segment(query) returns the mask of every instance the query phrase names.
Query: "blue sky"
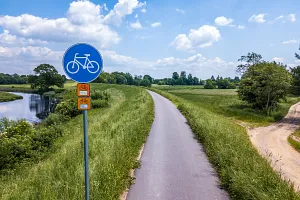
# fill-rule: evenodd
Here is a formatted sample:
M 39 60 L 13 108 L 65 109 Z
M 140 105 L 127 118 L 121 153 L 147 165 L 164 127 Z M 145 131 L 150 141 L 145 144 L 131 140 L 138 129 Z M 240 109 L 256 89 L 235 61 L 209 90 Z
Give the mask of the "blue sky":
M 27 74 L 32 73 L 32 69 L 40 63 L 51 63 L 62 73 L 61 59 L 65 50 L 74 43 L 86 42 L 97 47 L 103 56 L 104 70 L 109 72 L 116 71 L 129 72 L 133 74 L 149 74 L 157 78 L 170 77 L 173 71 L 185 71 L 203 79 L 208 78 L 212 75 L 229 76 L 235 76 L 235 68 L 239 57 L 253 51 L 261 54 L 265 60 L 273 60 L 282 62 L 291 66 L 299 65 L 293 54 L 298 51 L 300 40 L 300 29 L 297 10 L 300 10 L 300 4 L 295 0 L 259 0 L 255 1 L 225 0 L 180 1 L 172 0 L 151 0 L 147 1 L 129 0 L 93 0 L 89 1 L 33 0 L 24 1 L 14 0 L 2 0 L 0 10 L 0 71 L 6 73 L 14 73 Z

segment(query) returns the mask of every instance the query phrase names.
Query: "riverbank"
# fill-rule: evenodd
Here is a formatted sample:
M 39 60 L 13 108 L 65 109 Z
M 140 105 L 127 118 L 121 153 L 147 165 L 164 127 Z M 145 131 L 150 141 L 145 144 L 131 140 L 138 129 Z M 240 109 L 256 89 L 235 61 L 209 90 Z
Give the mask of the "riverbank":
M 19 95 L 14 94 L 6 92 L 1 92 L 0 90 L 0 102 L 7 102 L 16 100 L 21 99 L 23 99 L 23 97 Z

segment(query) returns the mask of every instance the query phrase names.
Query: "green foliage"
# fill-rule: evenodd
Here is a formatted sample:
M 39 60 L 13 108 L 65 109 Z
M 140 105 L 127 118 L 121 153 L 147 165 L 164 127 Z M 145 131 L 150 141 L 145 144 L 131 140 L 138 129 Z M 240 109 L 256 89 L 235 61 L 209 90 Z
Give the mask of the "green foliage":
M 299 152 L 300 152 L 300 141 L 299 143 L 300 135 L 300 129 L 297 129 L 295 132 L 288 137 L 288 141 L 291 145 L 293 147 Z M 295 140 L 294 137 L 298 139 L 299 140 Z
M 266 62 L 261 63 L 250 66 L 244 74 L 240 83 L 238 92 L 240 99 L 247 102 L 255 108 L 263 110 L 268 114 L 275 110 L 278 104 L 281 99 L 285 100 L 287 95 L 289 91 L 291 78 L 290 73 L 283 67 L 273 62 L 270 63 Z
M 151 82 L 147 79 L 143 79 L 140 84 L 140 86 L 149 87 L 151 87 Z
M 128 188 L 133 181 L 129 174 L 131 169 L 138 166 L 136 159 L 139 154 L 140 149 L 145 142 L 150 130 L 154 117 L 153 106 L 153 102 L 150 95 L 142 88 L 119 85 L 97 84 L 91 84 L 92 89 L 106 90 L 111 96 L 110 102 L 111 106 L 107 108 L 97 109 L 93 109 L 88 112 L 89 126 L 89 145 L 90 177 L 90 199 L 99 199 L 99 197 L 104 200 L 119 199 L 120 194 Z M 27 167 L 23 167 L 1 177 L 0 186 L 1 199 L 60 199 L 64 200 L 69 199 L 84 199 L 83 150 L 83 137 L 82 116 L 78 116 L 61 125 L 63 135 L 52 147 L 51 153 L 37 163 L 29 163 Z
M 52 66 L 48 64 L 42 64 L 37 67 L 34 70 L 35 75 L 29 75 L 28 79 L 28 83 L 32 86 L 30 87 L 34 89 L 36 88 L 40 90 L 41 91 L 48 91 L 51 86 L 63 87 L 66 80 L 66 78 L 60 75 L 56 69 Z
M 26 84 L 27 82 L 27 80 L 28 76 L 26 75 L 21 75 L 21 76 L 17 74 L 12 74 L 12 75 L 1 73 L 0 74 L 0 84 Z
M 216 83 L 210 79 L 209 78 L 206 82 L 206 84 L 204 86 L 205 89 L 215 89 L 216 87 Z
M 295 95 L 300 95 L 300 66 L 298 66 L 294 68 L 291 68 L 292 80 L 291 89 L 291 93 Z
M 242 64 L 238 65 L 237 68 L 237 72 L 241 74 L 242 74 L 246 71 L 247 71 L 250 66 L 253 65 L 258 64 L 262 62 L 263 62 L 262 57 L 261 55 L 253 52 L 252 53 L 248 53 L 247 56 L 241 56 L 241 58 L 237 60 L 242 62 Z

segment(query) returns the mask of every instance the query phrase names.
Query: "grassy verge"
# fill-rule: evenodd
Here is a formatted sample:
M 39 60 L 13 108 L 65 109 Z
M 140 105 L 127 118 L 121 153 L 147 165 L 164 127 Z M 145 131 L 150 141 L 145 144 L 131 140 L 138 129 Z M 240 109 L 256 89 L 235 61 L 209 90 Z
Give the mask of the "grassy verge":
M 96 84 L 92 84 L 92 89 L 97 89 L 106 90 L 112 97 L 110 108 L 104 108 L 92 110 L 88 112 L 89 126 L 89 151 L 90 185 L 91 199 L 119 199 L 120 194 L 130 185 L 132 180 L 129 174 L 129 170 L 138 166 L 136 159 L 140 148 L 145 141 L 151 127 L 154 115 L 153 112 L 153 103 L 151 97 L 141 88 L 125 86 Z M 16 171 L 6 176 L 1 176 L 0 187 L 0 199 L 84 199 L 84 194 L 83 137 L 82 116 L 80 115 L 63 125 L 63 136 L 55 145 L 53 153 L 47 158 L 40 162 Z
M 217 171 L 222 185 L 229 193 L 232 199 L 242 200 L 255 199 L 259 200 L 272 199 L 300 199 L 299 194 L 295 193 L 293 189 L 289 184 L 282 180 L 278 174 L 272 169 L 266 159 L 262 158 L 257 151 L 252 145 L 244 128 L 236 124 L 227 117 L 214 112 L 208 108 L 201 106 L 195 102 L 189 101 L 166 92 L 152 88 L 152 90 L 164 96 L 172 101 L 187 119 L 190 126 L 195 134 L 196 138 L 202 143 L 208 156 L 210 161 Z
M 23 99 L 23 97 L 19 95 L 9 93 L 5 92 L 0 92 L 0 102 L 4 102 L 13 101 L 19 99 Z
M 204 89 L 182 89 L 179 87 L 174 87 L 172 90 L 164 89 L 163 90 L 190 101 L 199 106 L 204 107 L 209 110 L 218 114 L 224 115 L 224 116 L 250 123 L 252 127 L 253 126 L 264 126 L 274 122 L 282 119 L 288 112 L 290 106 L 300 101 L 300 97 L 288 97 L 286 102 L 282 101 L 276 111 L 275 111 L 269 116 L 262 112 L 257 110 L 253 109 L 243 101 L 239 100 L 235 89 L 218 89 L 214 90 Z
M 298 130 L 288 137 L 288 141 L 296 150 L 300 152 L 300 130 L 299 128 Z M 294 137 L 298 139 L 299 139 L 298 141 L 292 138 L 294 138 Z

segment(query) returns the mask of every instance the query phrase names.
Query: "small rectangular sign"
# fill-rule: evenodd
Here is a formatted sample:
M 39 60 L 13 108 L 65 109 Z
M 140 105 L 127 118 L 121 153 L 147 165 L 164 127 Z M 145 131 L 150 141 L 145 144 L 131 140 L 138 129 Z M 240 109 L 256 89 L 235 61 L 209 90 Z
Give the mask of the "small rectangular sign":
M 90 110 L 91 106 L 91 101 L 90 97 L 78 97 L 78 109 L 81 110 Z
M 90 96 L 90 85 L 88 84 L 77 84 L 77 93 L 78 97 Z

